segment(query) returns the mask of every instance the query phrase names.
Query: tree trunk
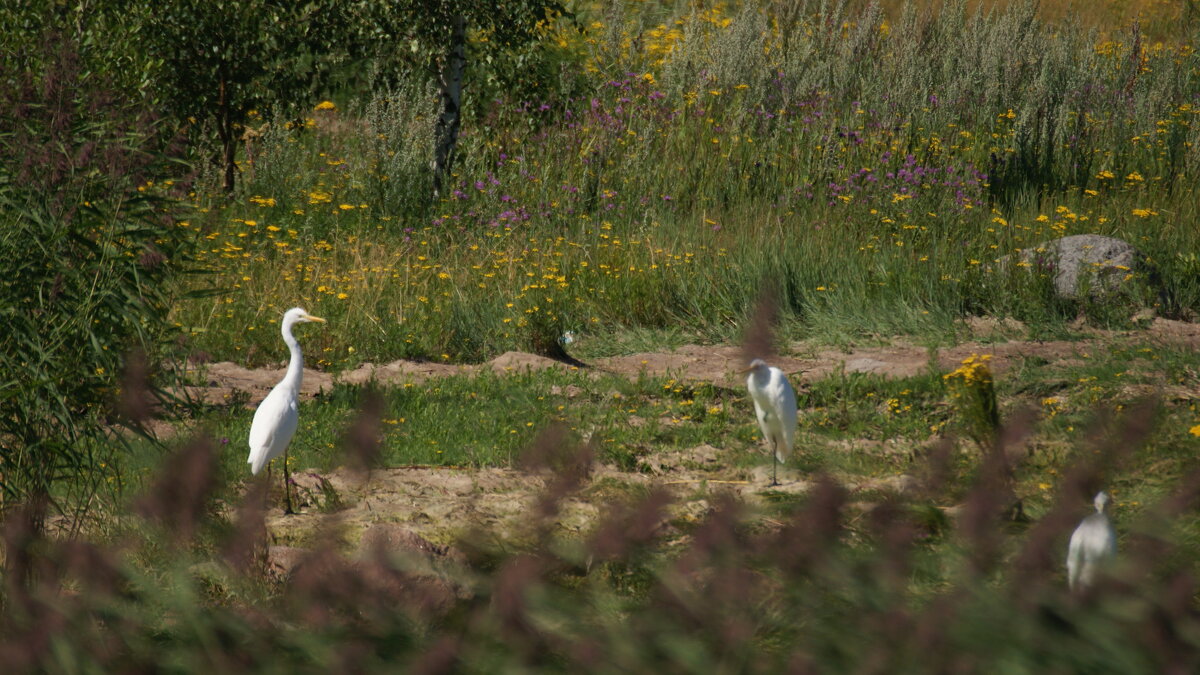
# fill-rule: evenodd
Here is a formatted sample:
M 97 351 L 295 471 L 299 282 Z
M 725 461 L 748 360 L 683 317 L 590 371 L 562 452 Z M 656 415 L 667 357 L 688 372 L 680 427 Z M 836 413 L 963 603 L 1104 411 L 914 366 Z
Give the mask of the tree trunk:
M 228 129 L 223 140 L 224 170 L 224 191 L 228 194 L 234 192 L 236 171 L 236 138 L 232 129 Z
M 466 42 L 466 22 L 464 14 L 457 14 L 453 20 L 451 42 L 446 55 L 441 61 L 439 71 L 439 86 L 441 95 L 442 111 L 437 121 L 434 156 L 432 165 L 434 197 L 438 197 L 442 191 L 444 181 L 451 170 L 461 122 L 462 83 L 466 60 L 465 54 Z
M 231 118 L 226 88 L 226 82 L 223 76 L 219 83 L 219 92 L 217 130 L 222 146 L 222 162 L 224 173 L 223 189 L 228 194 L 232 193 L 235 187 L 237 138 Z

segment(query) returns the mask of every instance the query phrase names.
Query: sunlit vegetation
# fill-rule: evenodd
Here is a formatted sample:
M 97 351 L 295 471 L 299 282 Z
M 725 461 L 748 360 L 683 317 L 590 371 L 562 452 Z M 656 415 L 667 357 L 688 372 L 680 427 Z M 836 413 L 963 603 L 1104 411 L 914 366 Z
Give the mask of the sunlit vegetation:
M 460 3 L 455 0 L 31 3 L 0 0 L 0 80 L 12 94 L 0 114 L 0 432 L 0 663 L 13 672 L 237 671 L 322 672 L 921 672 L 1195 672 L 1200 664 L 1197 357 L 1191 325 L 1200 312 L 1200 61 L 1194 0 L 1094 2 L 1078 15 L 1070 2 L 554 2 Z M 302 399 L 289 461 L 299 515 L 282 516 L 280 481 L 254 481 L 245 465 L 249 394 L 215 378 L 217 360 L 254 368 L 283 363 L 279 319 L 297 304 L 329 323 L 300 337 L 309 368 L 340 377 L 365 364 L 409 360 L 383 382 L 336 383 Z M 800 433 L 775 490 L 743 383 L 656 368 L 655 355 L 688 344 L 730 355 L 766 282 L 781 301 L 773 343 L 795 369 Z M 1076 233 L 1118 236 L 1147 254 L 1147 269 L 1121 269 L 1127 295 L 1060 297 L 1048 266 L 1028 262 L 1051 240 Z M 1101 486 L 1112 495 L 1120 561 L 1089 594 L 1068 594 L 1061 569 L 1066 537 Z M 881 375 L 820 362 L 867 346 L 918 352 L 919 370 Z M 560 357 L 568 331 L 571 366 L 519 354 L 539 368 L 498 367 L 489 360 L 511 349 Z M 991 341 L 1059 339 L 1052 349 L 990 354 Z

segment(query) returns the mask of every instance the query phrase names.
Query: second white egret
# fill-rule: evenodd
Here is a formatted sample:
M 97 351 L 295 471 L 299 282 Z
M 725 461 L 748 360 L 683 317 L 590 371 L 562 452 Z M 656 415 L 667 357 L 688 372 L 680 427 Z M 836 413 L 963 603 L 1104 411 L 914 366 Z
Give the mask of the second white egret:
M 289 486 L 289 475 L 285 452 L 298 426 L 298 400 L 303 374 L 303 358 L 300 347 L 292 332 L 295 323 L 312 322 L 326 322 L 323 318 L 310 315 L 302 308 L 295 307 L 285 313 L 281 323 L 282 336 L 290 351 L 290 358 L 285 376 L 271 391 L 256 410 L 249 433 L 250 453 L 248 459 L 252 473 L 256 475 L 273 459 L 284 453 L 284 489 L 286 513 L 292 513 Z
M 1102 491 L 1095 496 L 1094 503 L 1096 512 L 1085 517 L 1074 531 L 1070 539 L 1067 559 L 1068 585 L 1072 591 L 1082 590 L 1093 583 L 1097 569 L 1115 558 L 1117 551 L 1117 534 L 1107 514 L 1110 497 Z
M 748 373 L 747 386 L 755 408 L 757 420 L 765 441 L 772 454 L 772 477 L 771 486 L 779 485 L 777 478 L 777 464 L 785 461 L 791 453 L 797 426 L 797 408 L 795 391 L 781 369 L 767 365 L 762 359 L 755 359 L 741 372 Z

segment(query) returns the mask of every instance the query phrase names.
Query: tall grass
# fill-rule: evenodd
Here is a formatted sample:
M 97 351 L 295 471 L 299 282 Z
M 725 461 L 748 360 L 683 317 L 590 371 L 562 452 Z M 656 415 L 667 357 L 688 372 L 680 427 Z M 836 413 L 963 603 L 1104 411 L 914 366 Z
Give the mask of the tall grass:
M 87 504 L 103 484 L 121 437 L 108 444 L 113 428 L 140 429 L 161 390 L 156 388 L 139 397 L 128 397 L 130 385 L 165 380 L 167 375 L 148 364 L 168 361 L 175 332 L 167 319 L 180 287 L 178 277 L 189 272 L 190 237 L 177 236 L 169 187 L 148 189 L 161 174 L 176 168 L 168 158 L 171 136 L 143 107 L 120 96 L 122 77 L 101 67 L 88 47 L 51 24 L 30 23 L 30 45 L 0 64 L 0 78 L 10 92 L 0 104 L 0 255 L 4 268 L 0 292 L 0 513 L 28 501 L 65 499 L 73 507 Z
M 616 4 L 582 22 L 586 30 L 556 29 L 546 36 L 577 56 L 592 91 L 572 98 L 471 100 L 456 171 L 441 201 L 426 203 L 433 96 L 417 86 L 317 112 L 299 127 L 274 126 L 262 143 L 244 201 L 212 210 L 197 222 L 212 242 L 208 257 L 231 294 L 217 303 L 181 306 L 179 322 L 198 330 L 196 344 L 221 357 L 266 361 L 280 352 L 267 322 L 292 303 L 338 318 L 340 329 L 321 336 L 322 359 L 331 364 L 362 358 L 423 357 L 473 360 L 507 349 L 543 344 L 564 328 L 601 332 L 685 325 L 701 340 L 731 336 L 764 276 L 780 279 L 793 336 L 814 333 L 843 338 L 875 333 L 947 334 L 947 321 L 971 311 L 1060 318 L 1076 311 L 1049 307 L 1038 283 L 1014 285 L 981 272 L 999 257 L 1064 234 L 1094 232 L 1122 237 L 1143 248 L 1162 269 L 1168 310 L 1180 315 L 1200 306 L 1194 260 L 1198 147 L 1195 52 L 1190 44 L 1150 44 L 1136 25 L 1103 38 L 1074 22 L 1044 23 L 1028 3 L 982 15 L 953 4 L 932 15 L 908 6 L 895 21 L 873 6 L 852 13 L 843 5 L 807 3 L 784 15 L 750 2 L 739 8 L 639 9 Z

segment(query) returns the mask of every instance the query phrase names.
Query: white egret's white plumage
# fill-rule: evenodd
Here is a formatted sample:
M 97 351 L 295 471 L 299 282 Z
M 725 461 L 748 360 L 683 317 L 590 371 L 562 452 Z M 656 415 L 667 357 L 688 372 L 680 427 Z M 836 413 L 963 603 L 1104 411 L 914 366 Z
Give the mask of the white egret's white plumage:
M 1096 513 L 1085 516 L 1070 538 L 1067 560 L 1068 583 L 1070 590 L 1080 590 L 1089 586 L 1093 583 L 1097 569 L 1115 558 L 1117 551 L 1117 533 L 1106 513 L 1110 498 L 1104 491 L 1097 493 L 1094 502 Z
M 754 405 L 759 426 L 773 457 L 771 485 L 778 485 L 776 474 L 777 463 L 785 462 L 791 452 L 797 426 L 797 409 L 795 393 L 785 374 L 779 368 L 769 366 L 761 359 L 754 359 L 744 371 L 748 373 L 747 386 Z
M 312 322 L 325 322 L 322 318 L 309 315 L 304 309 L 296 307 L 286 312 L 281 323 L 282 336 L 290 351 L 290 358 L 286 374 L 261 403 L 255 413 L 249 435 L 250 453 L 248 459 L 253 474 L 257 474 L 273 459 L 284 454 L 298 426 L 298 399 L 303 373 L 303 358 L 300 347 L 292 332 L 295 323 Z M 290 496 L 287 489 L 287 470 L 285 461 L 285 498 L 290 512 Z

